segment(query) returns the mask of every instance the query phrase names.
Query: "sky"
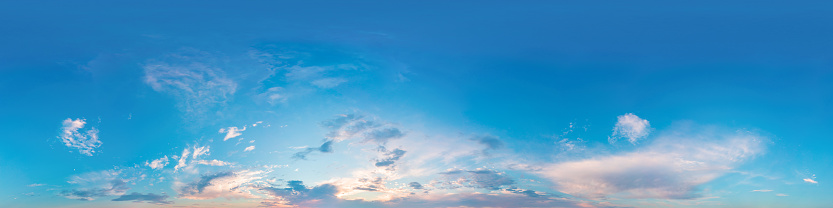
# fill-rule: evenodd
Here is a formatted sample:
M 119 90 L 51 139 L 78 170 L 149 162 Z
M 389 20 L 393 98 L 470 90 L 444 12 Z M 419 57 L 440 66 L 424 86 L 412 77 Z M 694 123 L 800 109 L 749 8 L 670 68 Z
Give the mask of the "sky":
M 833 107 L 833 1 L 705 1 L 687 2 L 653 1 L 243 1 L 142 1 L 0 1 L 0 207 L 604 207 L 826 207 L 833 203 L 831 182 Z

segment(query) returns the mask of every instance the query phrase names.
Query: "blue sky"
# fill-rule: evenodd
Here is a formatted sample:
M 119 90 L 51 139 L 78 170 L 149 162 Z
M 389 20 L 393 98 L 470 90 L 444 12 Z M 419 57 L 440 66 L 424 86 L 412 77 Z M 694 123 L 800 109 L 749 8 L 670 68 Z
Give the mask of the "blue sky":
M 0 207 L 823 207 L 833 203 L 828 177 L 833 170 L 829 127 L 833 126 L 833 28 L 833 3 L 824 1 L 689 2 L 643 1 L 636 2 L 358 1 L 262 1 L 240 2 L 199 1 L 85 2 L 0 1 L 0 132 L 4 133 L 0 150 Z

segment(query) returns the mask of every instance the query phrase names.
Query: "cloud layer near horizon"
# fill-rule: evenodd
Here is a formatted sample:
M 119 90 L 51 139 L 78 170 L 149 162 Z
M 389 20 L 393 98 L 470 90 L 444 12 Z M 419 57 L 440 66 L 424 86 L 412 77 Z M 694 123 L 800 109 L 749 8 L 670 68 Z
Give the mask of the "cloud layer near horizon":
M 765 152 L 767 139 L 754 133 L 742 130 L 733 132 L 712 127 L 694 126 L 686 126 L 665 132 L 648 146 L 631 152 L 594 157 L 590 159 L 550 164 L 540 171 L 542 175 L 556 183 L 559 191 L 578 196 L 593 198 L 601 198 L 613 196 L 632 198 L 689 199 L 700 197 L 698 186 L 713 180 L 727 173 L 745 161 Z

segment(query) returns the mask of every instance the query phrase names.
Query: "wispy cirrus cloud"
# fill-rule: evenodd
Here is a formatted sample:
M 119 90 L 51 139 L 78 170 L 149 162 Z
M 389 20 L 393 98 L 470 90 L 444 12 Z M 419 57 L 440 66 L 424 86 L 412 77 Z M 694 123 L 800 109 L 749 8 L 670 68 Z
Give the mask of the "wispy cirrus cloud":
M 214 63 L 218 62 L 206 52 L 191 49 L 178 53 L 170 54 L 159 60 L 149 60 L 143 67 L 145 74 L 144 80 L 153 90 L 171 95 L 178 100 L 180 109 L 190 116 L 196 116 L 204 114 L 214 107 L 225 104 L 227 100 L 236 92 L 237 84 L 231 79 L 225 76 L 225 72 Z
M 86 124 L 86 120 L 78 118 L 74 120 L 70 118 L 68 118 L 62 122 L 61 134 L 59 137 L 65 146 L 76 149 L 80 153 L 84 155 L 91 156 L 95 152 L 95 148 L 98 148 L 102 143 L 99 139 L 98 135 L 99 131 L 93 127 L 86 131 L 80 131 L 78 130 L 83 129 Z

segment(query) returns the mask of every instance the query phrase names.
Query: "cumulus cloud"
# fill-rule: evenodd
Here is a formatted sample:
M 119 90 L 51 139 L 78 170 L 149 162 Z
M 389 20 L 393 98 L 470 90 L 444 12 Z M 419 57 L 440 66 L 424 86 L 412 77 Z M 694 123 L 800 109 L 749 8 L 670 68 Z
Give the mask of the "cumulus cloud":
M 227 99 L 235 93 L 237 86 L 235 82 L 225 76 L 225 72 L 213 63 L 215 62 L 207 53 L 192 50 L 184 53 L 172 54 L 166 57 L 162 61 L 156 60 L 151 60 L 143 66 L 145 74 L 144 80 L 154 91 L 170 94 L 178 100 L 180 108 L 189 115 L 199 115 L 204 113 L 216 106 L 225 104 Z
M 169 164 L 168 158 L 167 156 L 163 156 L 165 157 L 159 159 L 153 160 L 149 162 L 145 161 L 147 162 L 144 164 L 152 169 L 161 169 L 165 167 L 165 166 Z
M 219 133 L 226 133 L 225 137 L 224 137 L 223 141 L 240 136 L 243 133 L 239 133 L 246 130 L 246 126 L 245 126 L 241 129 L 240 129 L 236 127 L 221 128 L 219 131 Z
M 170 201 L 165 200 L 170 196 L 164 195 L 158 195 L 151 193 L 146 194 L 142 194 L 135 192 L 134 192 L 130 194 L 121 195 L 120 197 L 110 200 L 113 201 L 126 201 L 141 202 L 145 202 L 155 204 L 170 204 L 174 202 Z
M 257 171 L 243 170 L 241 171 L 232 171 L 220 172 L 204 175 L 192 182 L 188 183 L 175 182 L 174 188 L 179 193 L 179 197 L 189 199 L 212 199 L 221 197 L 229 199 L 238 198 L 259 198 L 252 193 L 253 189 L 251 182 L 262 178 L 263 171 Z
M 255 149 L 255 146 L 248 146 L 250 147 L 246 147 L 244 150 L 244 152 L 249 151 L 251 151 Z
M 62 122 L 61 134 L 59 137 L 65 146 L 76 149 L 83 155 L 91 156 L 95 151 L 94 149 L 99 147 L 102 143 L 99 139 L 98 135 L 99 131 L 95 128 L 91 128 L 88 130 L 79 132 L 79 130 L 84 128 L 86 121 L 83 119 L 78 118 L 74 120 L 70 118 L 68 118 Z
M 639 117 L 631 113 L 628 113 L 617 117 L 618 120 L 613 130 L 613 134 L 607 139 L 612 145 L 618 140 L 623 138 L 627 139 L 630 143 L 635 144 L 641 139 L 646 137 L 650 134 L 651 130 L 649 122 L 647 120 L 639 118 Z
M 677 131 L 671 131 L 659 137 L 654 143 L 642 150 L 628 153 L 598 157 L 590 159 L 558 163 L 547 166 L 540 171 L 541 175 L 552 180 L 556 184 L 559 191 L 574 195 L 593 198 L 600 198 L 616 194 L 623 197 L 636 198 L 690 199 L 699 197 L 698 186 L 721 176 L 746 160 L 763 153 L 765 149 L 765 138 L 747 131 L 726 132 L 713 128 L 696 127 L 692 128 L 681 128 Z

